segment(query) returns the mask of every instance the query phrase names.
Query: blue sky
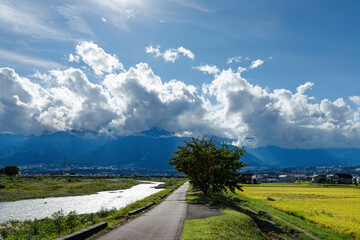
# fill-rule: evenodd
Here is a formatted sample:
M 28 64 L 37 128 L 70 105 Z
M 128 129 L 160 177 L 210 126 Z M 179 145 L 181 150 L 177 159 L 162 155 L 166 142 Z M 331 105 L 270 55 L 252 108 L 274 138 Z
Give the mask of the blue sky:
M 173 131 L 180 135 L 216 135 L 236 139 L 237 144 L 252 146 L 273 145 L 292 148 L 339 147 L 360 147 L 359 111 L 360 101 L 360 67 L 359 53 L 360 34 L 358 28 L 360 21 L 358 1 L 264 1 L 126 0 L 46 1 L 19 1 L 0 2 L 0 80 L 2 84 L 0 107 L 0 132 L 31 134 L 40 134 L 45 131 L 89 130 L 108 135 L 127 135 L 156 126 Z

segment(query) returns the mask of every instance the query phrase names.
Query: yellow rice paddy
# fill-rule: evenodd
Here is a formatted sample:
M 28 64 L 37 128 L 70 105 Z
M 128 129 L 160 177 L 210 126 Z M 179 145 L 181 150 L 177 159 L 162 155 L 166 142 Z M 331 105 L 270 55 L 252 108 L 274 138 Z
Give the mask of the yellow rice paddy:
M 356 239 L 360 239 L 360 189 L 349 187 L 325 187 L 321 185 L 301 184 L 262 184 L 258 185 L 247 185 L 243 187 L 244 192 L 236 192 L 246 197 L 259 200 L 277 209 L 303 217 L 311 221 L 345 234 L 352 236 Z

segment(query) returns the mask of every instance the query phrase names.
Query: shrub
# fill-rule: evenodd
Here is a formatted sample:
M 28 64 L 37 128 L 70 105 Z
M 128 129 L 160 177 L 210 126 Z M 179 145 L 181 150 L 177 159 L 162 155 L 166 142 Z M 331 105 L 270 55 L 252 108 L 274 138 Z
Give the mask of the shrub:
M 87 221 L 93 223 L 91 224 L 95 224 L 97 219 L 96 216 L 96 214 L 94 213 L 90 213 L 87 217 Z
M 36 218 L 35 220 L 31 222 L 29 229 L 29 235 L 33 236 L 34 235 L 39 235 L 40 233 L 40 229 L 41 231 L 39 222 Z
M 54 229 L 59 235 L 63 229 L 64 230 L 65 217 L 64 216 L 63 210 L 59 210 L 61 211 L 55 212 L 52 214 L 53 224 Z
M 77 215 L 75 211 L 71 211 L 67 216 L 65 222 L 66 226 L 71 230 L 72 233 L 73 231 L 73 230 L 79 223 L 79 216 Z

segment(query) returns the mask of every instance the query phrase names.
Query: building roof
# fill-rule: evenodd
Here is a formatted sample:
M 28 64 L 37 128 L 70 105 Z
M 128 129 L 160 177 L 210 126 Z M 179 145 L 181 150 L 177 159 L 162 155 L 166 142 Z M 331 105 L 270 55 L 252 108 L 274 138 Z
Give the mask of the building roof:
M 279 175 L 279 178 L 289 177 L 291 176 L 285 175 Z
M 317 174 L 312 176 L 313 178 L 318 177 L 325 177 L 325 175 Z
M 349 174 L 343 173 L 337 173 L 333 175 L 336 176 L 340 178 L 351 178 L 353 177 Z

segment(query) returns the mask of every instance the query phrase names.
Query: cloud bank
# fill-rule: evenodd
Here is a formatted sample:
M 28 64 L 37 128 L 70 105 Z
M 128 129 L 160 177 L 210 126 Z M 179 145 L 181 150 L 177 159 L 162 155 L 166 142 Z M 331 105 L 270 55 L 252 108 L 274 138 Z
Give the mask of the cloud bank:
M 83 42 L 76 46 L 76 55 L 72 55 L 73 62 L 78 57 L 92 69 L 102 80 L 97 83 L 92 83 L 81 69 L 73 68 L 62 70 L 52 70 L 46 73 L 37 73 L 31 76 L 32 80 L 18 75 L 13 69 L 0 67 L 0 132 L 5 133 L 40 134 L 46 131 L 89 130 L 105 135 L 126 135 L 149 129 L 155 126 L 174 132 L 193 136 L 212 135 L 236 139 L 237 144 L 251 146 L 273 145 L 292 148 L 343 147 L 360 147 L 360 109 L 352 109 L 343 98 L 332 101 L 326 99 L 316 102 L 314 98 L 306 94 L 310 88 L 315 87 L 313 83 L 307 82 L 299 86 L 295 92 L 285 89 L 270 90 L 250 83 L 241 76 L 241 72 L 230 68 L 221 70 L 213 65 L 205 65 L 194 67 L 204 72 L 214 74 L 211 82 L 203 85 L 201 89 L 177 80 L 165 82 L 155 74 L 148 64 L 141 62 L 125 70 L 117 56 L 106 53 L 102 48 L 91 42 Z M 359 106 L 359 95 L 348 98 Z M 153 53 L 157 54 L 157 48 L 152 48 Z

